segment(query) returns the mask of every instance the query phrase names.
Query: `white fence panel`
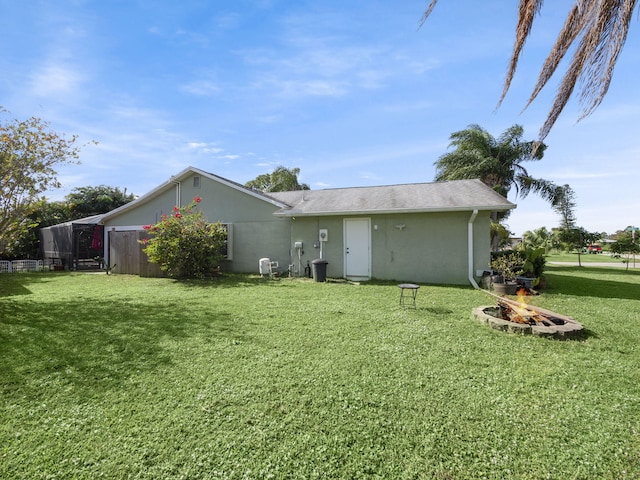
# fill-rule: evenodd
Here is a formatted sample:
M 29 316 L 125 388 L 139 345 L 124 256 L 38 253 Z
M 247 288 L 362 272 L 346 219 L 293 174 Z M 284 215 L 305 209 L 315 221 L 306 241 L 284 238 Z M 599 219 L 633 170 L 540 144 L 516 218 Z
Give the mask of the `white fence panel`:
M 44 269 L 42 260 L 16 260 L 12 261 L 0 261 L 0 273 L 17 273 L 24 272 L 41 271 Z

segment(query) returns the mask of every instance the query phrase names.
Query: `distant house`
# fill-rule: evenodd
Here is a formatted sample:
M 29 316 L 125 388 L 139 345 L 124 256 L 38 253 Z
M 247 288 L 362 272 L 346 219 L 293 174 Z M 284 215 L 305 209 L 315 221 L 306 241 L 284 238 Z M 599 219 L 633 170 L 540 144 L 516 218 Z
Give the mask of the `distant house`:
M 136 241 L 144 235 L 143 226 L 160 220 L 163 214 L 170 214 L 174 206 L 185 205 L 197 196 L 202 199 L 199 207 L 210 221 L 226 224 L 229 234 L 224 270 L 236 272 L 258 272 L 260 258 L 269 258 L 296 276 L 303 275 L 306 266 L 318 257 L 327 260 L 327 276 L 354 280 L 381 279 L 410 281 L 424 283 L 463 284 L 471 282 L 487 268 L 490 258 L 490 213 L 515 208 L 515 204 L 511 203 L 478 180 L 469 180 L 384 186 L 297 191 L 266 194 L 248 189 L 242 185 L 191 166 L 141 197 L 103 216 L 105 256 L 110 264 L 117 263 L 116 273 L 149 274 L 149 266 Z

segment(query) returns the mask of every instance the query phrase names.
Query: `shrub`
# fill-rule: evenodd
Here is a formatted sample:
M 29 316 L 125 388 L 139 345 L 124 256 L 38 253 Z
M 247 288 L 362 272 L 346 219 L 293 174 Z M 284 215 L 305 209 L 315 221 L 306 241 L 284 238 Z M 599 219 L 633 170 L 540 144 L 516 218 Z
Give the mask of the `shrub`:
M 503 276 L 505 281 L 513 281 L 516 277 L 522 273 L 522 267 L 523 261 L 522 257 L 515 252 L 511 251 L 507 252 L 501 252 L 494 254 L 493 258 L 490 264 L 491 268 L 500 275 Z
M 172 277 L 193 277 L 202 278 L 212 274 L 221 262 L 227 237 L 227 231 L 221 223 L 209 223 L 202 212 L 196 209 L 201 200 L 197 196 L 191 203 L 184 207 L 174 207 L 172 215 L 163 215 L 159 223 L 144 226 L 151 238 L 140 241 L 144 246 L 143 250 L 152 262 L 158 264 L 162 270 Z
M 546 264 L 545 251 L 544 247 L 533 248 L 531 247 L 525 247 L 517 251 L 523 259 L 523 273 L 527 276 L 538 278 L 542 277 Z

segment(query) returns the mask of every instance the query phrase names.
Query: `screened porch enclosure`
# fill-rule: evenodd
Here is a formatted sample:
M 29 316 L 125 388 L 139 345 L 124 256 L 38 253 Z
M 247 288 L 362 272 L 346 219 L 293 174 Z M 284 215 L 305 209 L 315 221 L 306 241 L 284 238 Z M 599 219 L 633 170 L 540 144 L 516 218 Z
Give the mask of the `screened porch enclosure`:
M 102 267 L 103 248 L 103 226 L 98 223 L 101 219 L 102 214 L 40 229 L 42 256 L 45 264 L 59 268 L 74 270 L 98 269 Z

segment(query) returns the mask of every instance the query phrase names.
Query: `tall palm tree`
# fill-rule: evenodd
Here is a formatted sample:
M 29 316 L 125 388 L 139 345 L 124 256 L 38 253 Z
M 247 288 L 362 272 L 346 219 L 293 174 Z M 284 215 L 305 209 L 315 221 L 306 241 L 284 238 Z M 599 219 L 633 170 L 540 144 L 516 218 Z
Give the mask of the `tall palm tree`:
M 524 131 L 522 126 L 516 125 L 509 128 L 496 139 L 479 125 L 471 125 L 466 129 L 452 133 L 450 146 L 456 149 L 441 156 L 436 162 L 436 181 L 478 178 L 484 183 L 506 198 L 512 188 L 516 189 L 517 195 L 524 199 L 531 191 L 553 203 L 558 187 L 550 181 L 532 178 L 521 164 L 525 161 L 536 161 L 542 158 L 546 145 L 536 141 L 522 141 Z M 506 218 L 510 212 L 496 212 L 492 213 L 491 242 L 492 250 L 497 250 L 503 238 L 509 234 L 500 222 Z
M 551 202 L 556 198 L 557 186 L 552 182 L 531 177 L 521 162 L 541 160 L 546 146 L 535 141 L 522 141 L 524 131 L 522 126 L 516 125 L 509 128 L 497 138 L 478 125 L 471 125 L 466 129 L 452 133 L 450 137 L 450 145 L 454 150 L 443 155 L 435 162 L 436 170 L 436 181 L 478 178 L 484 183 L 506 198 L 513 187 L 521 199 L 532 192 Z M 506 218 L 503 216 L 496 219 Z
M 555 99 L 547 118 L 539 133 L 539 141 L 545 139 L 574 91 L 576 84 L 580 85 L 579 98 L 583 106 L 581 119 L 589 115 L 602 101 L 608 90 L 616 62 L 626 40 L 631 20 L 638 0 L 575 0 L 574 6 L 570 10 L 553 46 L 541 69 L 538 80 L 528 101 L 527 106 L 533 101 L 552 76 L 571 47 L 575 45 L 573 56 L 559 85 Z M 524 45 L 531 32 L 534 19 L 542 8 L 543 0 L 520 0 L 519 5 L 514 46 L 502 94 L 498 103 L 501 103 L 510 87 Z M 427 20 L 438 0 L 432 0 L 423 15 L 422 24 Z

